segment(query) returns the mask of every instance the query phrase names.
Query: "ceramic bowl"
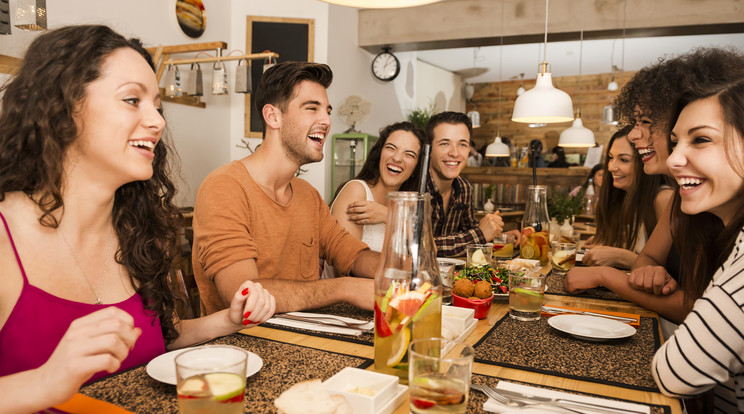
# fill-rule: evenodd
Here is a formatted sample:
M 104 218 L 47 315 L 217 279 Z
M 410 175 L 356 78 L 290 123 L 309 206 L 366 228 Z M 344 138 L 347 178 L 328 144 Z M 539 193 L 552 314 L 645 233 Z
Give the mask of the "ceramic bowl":
M 379 412 L 386 404 L 396 396 L 399 377 L 350 367 L 346 367 L 323 383 L 323 387 L 330 393 L 344 396 L 354 413 L 374 414 Z
M 474 311 L 474 317 L 477 319 L 482 319 L 487 316 L 493 301 L 493 293 L 490 297 L 483 299 L 473 299 L 461 297 L 453 293 L 452 295 L 453 301 L 453 306 L 471 309 L 475 310 Z

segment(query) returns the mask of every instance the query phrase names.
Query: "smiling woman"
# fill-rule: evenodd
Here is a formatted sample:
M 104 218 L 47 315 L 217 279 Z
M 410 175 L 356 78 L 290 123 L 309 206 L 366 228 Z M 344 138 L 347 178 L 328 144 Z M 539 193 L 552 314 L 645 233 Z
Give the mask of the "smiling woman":
M 659 350 L 654 358 L 652 372 L 661 392 L 678 397 L 696 395 L 715 387 L 715 409 L 724 412 L 744 412 L 744 400 L 736 398 L 744 393 L 744 372 L 740 358 L 744 351 L 744 299 L 740 293 L 744 287 L 744 158 L 744 77 L 734 82 L 688 93 L 681 97 L 669 145 L 673 150 L 666 163 L 680 186 L 675 198 L 672 220 L 673 235 L 679 243 L 683 266 L 682 288 L 686 298 L 697 298 L 690 313 L 674 334 Z M 716 269 L 711 281 L 708 275 L 711 268 Z M 722 223 L 723 231 L 715 232 L 711 229 L 721 228 Z
M 371 149 L 366 161 L 358 175 L 352 180 L 339 186 L 334 201 L 331 206 L 331 213 L 347 231 L 364 242 L 374 251 L 381 251 L 385 232 L 385 222 L 387 218 L 387 196 L 390 192 L 414 190 L 420 173 L 419 154 L 424 144 L 424 131 L 409 122 L 402 122 L 389 125 L 380 131 L 380 138 Z M 334 269 L 326 264 L 322 277 L 334 277 Z

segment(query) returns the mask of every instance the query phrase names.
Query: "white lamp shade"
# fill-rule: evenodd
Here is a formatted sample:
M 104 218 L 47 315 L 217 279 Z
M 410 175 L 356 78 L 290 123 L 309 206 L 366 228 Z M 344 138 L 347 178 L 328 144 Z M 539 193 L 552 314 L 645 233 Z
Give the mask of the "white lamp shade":
M 561 132 L 558 146 L 565 147 L 583 148 L 595 146 L 595 140 L 594 133 L 589 129 L 583 126 L 583 123 L 580 117 L 576 117 L 571 127 L 566 129 Z
M 486 157 L 510 157 L 510 150 L 508 146 L 502 142 L 501 137 L 495 137 L 494 142 L 488 145 L 486 151 Z
M 603 114 L 601 123 L 604 124 L 617 125 L 619 122 L 616 118 L 613 106 L 611 105 L 607 105 L 603 107 Z
M 511 120 L 515 122 L 526 123 L 558 123 L 573 121 L 573 106 L 570 96 L 566 93 L 554 87 L 552 83 L 552 75 L 548 72 L 538 73 L 535 87 L 518 96 L 515 103 L 513 114 Z

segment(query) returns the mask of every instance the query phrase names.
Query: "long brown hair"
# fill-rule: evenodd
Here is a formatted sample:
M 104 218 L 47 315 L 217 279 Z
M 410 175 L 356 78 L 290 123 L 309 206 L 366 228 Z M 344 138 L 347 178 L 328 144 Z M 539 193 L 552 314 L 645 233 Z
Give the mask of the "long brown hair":
M 671 229 L 674 242 L 680 252 L 681 260 L 680 286 L 685 295 L 685 303 L 689 306 L 702 295 L 717 269 L 722 265 L 733 249 L 736 240 L 744 225 L 744 188 L 740 188 L 737 196 L 739 205 L 732 220 L 725 227 L 720 218 L 709 212 L 689 215 L 681 211 L 681 198 L 678 191 L 675 191 L 671 220 Z M 725 124 L 724 137 L 727 148 L 727 161 L 739 176 L 744 177 L 744 159 L 733 159 L 731 155 L 740 154 L 744 148 L 744 77 L 735 82 L 692 89 L 683 94 L 677 104 L 670 125 L 675 124 L 683 108 L 690 103 L 698 100 L 716 96 L 723 111 Z M 739 134 L 739 141 L 735 140 L 734 134 Z M 670 150 L 674 144 L 669 140 Z M 733 149 L 738 146 L 738 150 Z
M 650 176 L 643 173 L 643 165 L 640 155 L 633 150 L 633 177 L 631 185 L 625 190 L 615 188 L 612 184 L 612 178 L 609 169 L 609 153 L 613 144 L 617 139 L 626 138 L 634 126 L 630 125 L 624 127 L 613 135 L 609 141 L 605 154 L 603 182 L 600 188 L 595 216 L 597 227 L 595 239 L 598 244 L 626 249 L 634 252 L 640 231 L 650 236 L 657 222 L 656 212 L 654 206 L 655 198 L 662 185 L 666 183 L 666 177 L 657 175 Z
M 128 40 L 107 27 L 98 25 L 68 26 L 44 33 L 35 39 L 29 47 L 18 72 L 3 88 L 2 105 L 0 113 L 0 201 L 4 200 L 7 193 L 21 191 L 43 211 L 38 221 L 46 227 L 57 228 L 59 224 L 53 213 L 59 209 L 63 212 L 63 160 L 68 149 L 79 134 L 73 117 L 76 109 L 85 98 L 87 85 L 101 76 L 101 68 L 106 58 L 118 49 L 130 48 L 140 53 L 154 71 L 154 65 L 149 54 L 136 39 Z M 122 186 L 115 193 L 112 220 L 119 243 L 116 259 L 127 271 L 134 287 L 141 296 L 145 309 L 159 317 L 164 338 L 168 344 L 178 336 L 174 323 L 174 295 L 169 284 L 169 272 L 173 257 L 179 213 L 173 202 L 176 190 L 169 176 L 174 155 L 165 132 L 154 151 L 153 174 L 149 180 L 132 182 Z

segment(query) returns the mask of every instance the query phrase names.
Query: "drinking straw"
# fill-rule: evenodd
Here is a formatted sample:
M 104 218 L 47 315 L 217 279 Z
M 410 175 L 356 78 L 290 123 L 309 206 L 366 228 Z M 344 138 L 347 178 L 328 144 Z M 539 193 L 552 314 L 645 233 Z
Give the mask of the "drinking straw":
M 414 239 L 411 245 L 412 261 L 412 270 L 411 275 L 413 280 L 418 275 L 419 265 L 419 248 L 421 244 L 421 237 L 424 219 L 424 201 L 423 197 L 417 201 L 417 210 L 414 228 Z M 428 171 L 431 147 L 430 144 L 425 144 L 423 150 L 423 157 L 421 160 L 421 171 L 418 194 L 423 196 L 426 192 L 426 186 L 428 175 Z

